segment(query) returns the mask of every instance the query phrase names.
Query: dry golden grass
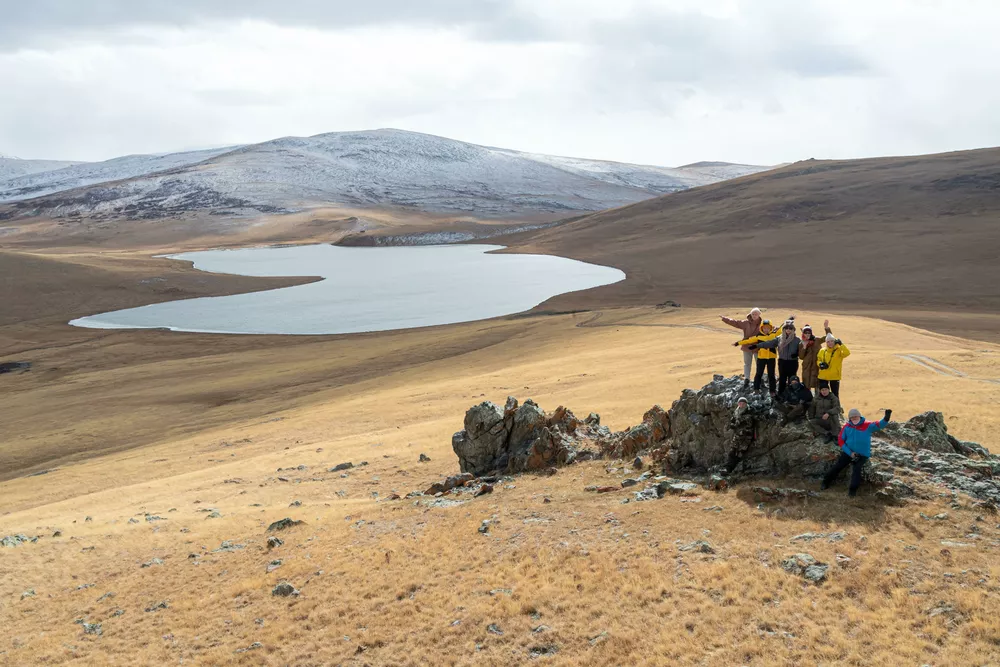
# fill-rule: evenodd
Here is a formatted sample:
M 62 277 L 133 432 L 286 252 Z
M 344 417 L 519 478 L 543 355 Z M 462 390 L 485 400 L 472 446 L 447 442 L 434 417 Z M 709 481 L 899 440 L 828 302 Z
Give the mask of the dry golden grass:
M 57 364 L 63 374 L 49 381 L 42 372 L 2 376 L 6 423 L 2 447 L 7 466 L 37 460 L 25 453 L 74 428 L 93 432 L 94 442 L 50 474 L 0 482 L 0 534 L 43 535 L 38 542 L 0 551 L 0 664 L 306 664 L 506 664 L 527 662 L 532 648 L 555 645 L 559 652 L 536 659 L 543 664 L 935 664 L 996 664 L 1000 652 L 999 521 L 946 498 L 894 507 L 879 505 L 869 495 L 849 503 L 841 487 L 810 503 L 761 512 L 743 488 L 688 503 L 672 496 L 655 502 L 622 504 L 625 492 L 597 496 L 583 491 L 589 484 L 615 484 L 626 475 L 598 461 L 564 468 L 554 477 L 521 476 L 487 496 L 450 508 L 386 500 L 457 471 L 449 440 L 468 406 L 485 398 L 532 397 L 548 410 L 562 403 L 583 414 L 595 409 L 615 430 L 636 422 L 652 403 L 670 404 L 683 388 L 701 386 L 713 372 L 734 373 L 742 365 L 733 330 L 720 325 L 714 311 L 631 309 L 604 313 L 509 319 L 410 332 L 216 348 L 153 350 L 169 336 L 150 332 L 38 352 L 38 370 Z M 926 409 L 941 409 L 955 434 L 999 450 L 1000 348 L 859 317 L 833 316 L 833 327 L 855 353 L 845 362 L 844 400 L 868 412 L 891 406 L 901 420 Z M 779 569 L 780 558 L 800 550 L 832 565 L 838 552 L 853 558 L 848 568 L 833 567 L 828 582 L 813 587 Z M 279 534 L 286 544 L 267 553 L 265 527 L 285 515 L 307 523 Z M 803 531 L 846 531 L 844 542 L 790 543 Z M 942 376 L 899 354 L 924 355 L 960 373 Z M 677 545 L 699 539 L 713 543 L 715 556 L 678 551 Z M 233 398 L 215 409 L 198 402 L 212 386 Z M 270 588 L 286 579 L 302 591 L 297 598 L 272 597 Z M 371 463 L 342 476 L 325 469 L 346 460 Z M 101 637 L 84 635 L 77 618 L 104 624 Z M 241 551 L 212 553 L 224 539 L 246 546 Z M 488 535 L 476 532 L 482 519 L 497 518 Z M 973 543 L 943 552 L 942 539 Z M 798 313 L 800 320 L 821 323 L 822 313 Z M 948 520 L 926 521 L 921 514 L 949 513 Z M 276 557 L 284 564 L 270 575 L 264 569 Z M 129 448 L 130 433 L 142 434 L 141 446 Z M 955 610 L 930 616 L 943 601 Z M 83 458 L 104 445 L 110 453 Z M 166 518 L 147 524 L 145 512 Z M 255 641 L 264 647 L 236 655 Z M 167 609 L 143 611 L 163 600 Z M 141 568 L 154 557 L 165 563 Z

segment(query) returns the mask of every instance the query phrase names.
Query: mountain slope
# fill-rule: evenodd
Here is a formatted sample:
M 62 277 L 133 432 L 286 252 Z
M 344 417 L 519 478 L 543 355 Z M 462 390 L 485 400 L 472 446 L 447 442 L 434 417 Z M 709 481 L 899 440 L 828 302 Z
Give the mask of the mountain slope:
M 839 161 L 805 161 L 775 170 L 587 216 L 545 230 L 507 239 L 509 245 L 615 266 L 628 273 L 627 281 L 584 294 L 561 297 L 552 302 L 562 306 L 648 304 L 671 300 L 702 305 L 765 304 L 778 301 L 833 308 L 896 307 L 911 309 L 966 309 L 977 312 L 1000 312 L 1000 168 L 1000 148 L 925 156 Z
M 317 205 L 389 206 L 434 212 L 461 212 L 487 216 L 513 216 L 601 210 L 717 181 L 719 176 L 698 171 L 547 156 L 476 145 L 397 129 L 323 134 L 308 138 L 290 137 L 232 149 L 157 157 L 137 156 L 0 183 L 0 201 L 17 202 L 14 212 L 24 215 L 118 217 L 149 219 L 198 212 L 232 215 L 297 211 Z M 751 173 L 765 168 L 733 165 L 732 174 Z
M 13 179 L 33 174 L 58 170 L 76 165 L 85 164 L 80 162 L 52 160 L 40 160 L 22 159 L 11 156 L 0 154 L 0 189 L 4 189 L 4 182 Z

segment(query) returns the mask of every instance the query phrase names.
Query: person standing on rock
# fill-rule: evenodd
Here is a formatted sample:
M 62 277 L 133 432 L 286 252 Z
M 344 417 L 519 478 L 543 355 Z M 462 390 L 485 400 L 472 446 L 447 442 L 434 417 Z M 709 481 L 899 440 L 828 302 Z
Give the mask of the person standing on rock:
M 806 415 L 813 399 L 812 394 L 799 380 L 795 374 L 788 378 L 788 385 L 784 390 L 779 392 L 775 406 L 784 416 L 784 424 L 792 422 Z
M 824 382 L 820 387 L 817 395 L 810 407 L 810 424 L 819 435 L 825 435 L 828 442 L 832 443 L 840 432 L 841 426 L 841 407 L 838 397 L 831 392 L 829 384 Z
M 801 369 L 800 378 L 805 387 L 814 392 L 818 397 L 819 380 L 817 355 L 822 348 L 822 340 L 815 338 L 811 325 L 807 324 L 802 328 L 801 342 L 798 348 L 798 356 L 801 361 Z M 829 327 L 829 320 L 825 320 L 824 325 L 826 334 L 832 333 Z
M 737 406 L 730 421 L 730 428 L 733 433 L 733 438 L 728 456 L 725 470 L 726 474 L 732 473 L 743 457 L 756 441 L 756 419 L 750 409 L 748 399 L 744 397 L 740 397 L 737 402 Z
M 724 323 L 741 330 L 743 334 L 743 338 L 749 338 L 758 334 L 760 330 L 761 321 L 762 317 L 760 309 L 755 307 L 748 314 L 745 319 L 739 320 L 724 316 L 720 316 Z M 749 345 L 742 346 L 744 369 L 744 390 L 749 386 L 754 356 L 754 349 Z
M 772 340 L 758 344 L 758 348 L 764 348 L 775 351 L 777 355 L 778 380 L 777 391 L 780 396 L 785 390 L 790 378 L 797 375 L 798 371 L 799 356 L 798 351 L 802 341 L 796 335 L 796 329 L 793 315 L 783 324 L 780 336 Z
M 825 346 L 817 353 L 818 379 L 828 381 L 834 395 L 839 397 L 843 360 L 851 354 L 850 349 L 831 333 L 827 333 L 825 341 Z
M 892 410 L 886 409 L 882 420 L 878 422 L 866 422 L 859 410 L 852 408 L 849 412 L 848 422 L 842 428 L 838 439 L 841 450 L 840 455 L 833 467 L 826 475 L 821 485 L 821 489 L 825 490 L 831 485 L 848 465 L 853 465 L 848 495 L 854 498 L 861 483 L 862 473 L 864 466 L 871 456 L 871 442 L 872 434 L 883 429 L 888 425 L 891 418 Z
M 734 346 L 757 346 L 757 366 L 753 384 L 755 392 L 759 392 L 761 389 L 763 376 L 765 369 L 768 374 L 769 391 L 773 397 L 776 393 L 776 387 L 775 368 L 777 356 L 777 351 L 760 345 L 777 339 L 780 334 L 771 324 L 769 319 L 762 320 L 759 335 L 749 337 L 734 343 Z

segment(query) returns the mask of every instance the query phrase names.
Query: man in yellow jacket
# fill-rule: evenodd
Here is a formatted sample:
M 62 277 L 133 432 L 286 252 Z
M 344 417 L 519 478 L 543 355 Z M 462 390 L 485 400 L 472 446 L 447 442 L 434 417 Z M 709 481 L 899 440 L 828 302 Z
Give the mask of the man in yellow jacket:
M 817 353 L 818 373 L 819 380 L 828 382 L 833 394 L 839 398 L 840 382 L 842 378 L 842 367 L 844 359 L 852 353 L 842 341 L 827 333 L 825 346 Z
M 780 332 L 771 325 L 770 320 L 764 319 L 760 326 L 760 332 L 757 336 L 753 336 L 734 343 L 734 347 L 745 345 L 756 346 L 757 358 L 757 365 L 753 384 L 754 390 L 760 392 L 764 371 L 767 370 L 769 389 L 772 396 L 776 393 L 776 385 L 775 368 L 778 355 L 776 350 L 759 347 L 758 343 L 763 343 L 775 340 L 780 336 Z

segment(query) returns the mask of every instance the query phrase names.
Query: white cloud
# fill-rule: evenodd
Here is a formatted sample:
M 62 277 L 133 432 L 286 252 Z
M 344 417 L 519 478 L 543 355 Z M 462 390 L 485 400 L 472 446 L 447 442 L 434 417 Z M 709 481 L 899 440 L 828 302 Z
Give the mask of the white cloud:
M 168 3 L 154 11 L 142 3 L 125 3 L 119 11 L 74 22 L 65 2 L 46 0 L 49 15 L 24 11 L 0 30 L 0 151 L 30 157 L 101 159 L 121 154 L 259 141 L 286 135 L 393 126 L 510 148 L 647 163 L 678 164 L 706 159 L 772 163 L 802 158 L 928 152 L 999 144 L 1000 44 L 993 36 L 1000 6 L 977 0 L 956 4 L 914 0 L 819 2 L 771 0 L 692 1 L 509 0 L 474 4 L 443 1 L 428 4 L 371 2 L 364 6 L 301 1 L 236 3 Z

